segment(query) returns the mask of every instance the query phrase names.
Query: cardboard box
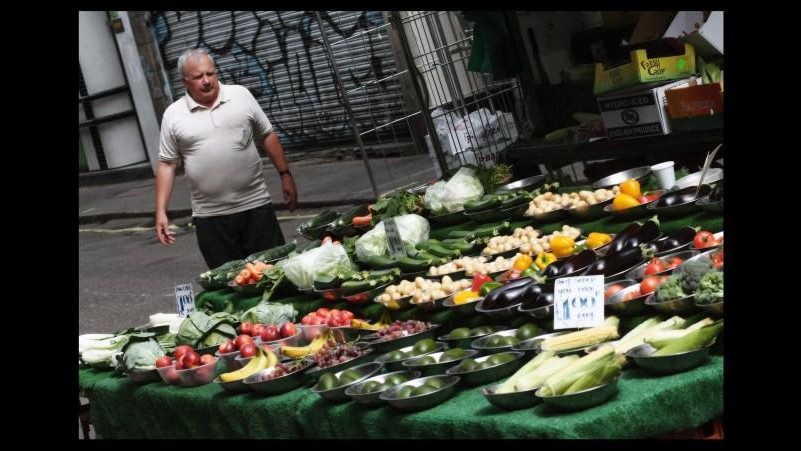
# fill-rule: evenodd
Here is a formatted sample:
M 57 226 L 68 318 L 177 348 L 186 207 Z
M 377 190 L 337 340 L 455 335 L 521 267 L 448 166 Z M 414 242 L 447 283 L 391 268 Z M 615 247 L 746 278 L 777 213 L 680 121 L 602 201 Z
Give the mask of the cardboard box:
M 694 47 L 690 44 L 684 43 L 684 53 L 679 55 L 655 57 L 650 56 L 647 49 L 640 48 L 630 52 L 630 61 L 625 64 L 608 69 L 599 63 L 595 65 L 595 76 L 593 94 L 605 93 L 638 84 L 687 78 L 695 73 L 696 68 Z
M 666 91 L 675 88 L 689 86 L 694 77 L 665 84 L 654 83 L 622 90 L 610 95 L 598 97 L 597 101 L 607 135 L 611 139 L 622 139 L 656 135 L 663 135 L 671 133 L 671 128 L 666 109 Z
M 665 92 L 669 117 L 673 119 L 683 118 L 695 116 L 707 116 L 723 112 L 723 99 L 720 83 L 700 84 L 694 84 L 692 82 L 690 86 L 678 89 L 671 89 Z
M 696 54 L 706 59 L 716 58 L 722 56 L 724 52 L 723 35 L 723 11 L 712 11 L 705 21 L 703 11 L 679 11 L 663 35 L 666 38 L 677 38 L 689 43 L 695 47 Z

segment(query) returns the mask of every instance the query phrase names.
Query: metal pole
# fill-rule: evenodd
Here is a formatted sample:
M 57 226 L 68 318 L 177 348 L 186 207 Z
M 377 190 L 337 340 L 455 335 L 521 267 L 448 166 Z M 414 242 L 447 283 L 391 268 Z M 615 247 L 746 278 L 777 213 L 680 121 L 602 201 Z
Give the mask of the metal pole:
M 323 23 L 319 11 L 316 11 L 315 14 L 325 47 L 326 53 L 333 69 L 336 79 L 339 92 L 341 96 L 352 128 L 363 160 L 367 171 L 371 186 L 377 199 L 379 194 L 361 137 L 357 126 L 355 120 L 348 97 L 342 82 L 338 68 L 334 59 L 333 50 L 330 45 L 327 36 L 323 27 Z
M 412 75 L 411 80 L 421 106 L 422 117 L 428 131 L 432 145 L 443 175 L 447 173 L 448 169 L 438 137 L 431 117 L 429 104 L 428 95 L 423 93 L 426 88 L 420 84 L 419 78 L 422 78 L 415 64 L 409 48 L 408 41 L 401 17 L 397 11 L 392 11 L 390 14 L 392 20 L 399 35 L 400 41 L 407 67 Z

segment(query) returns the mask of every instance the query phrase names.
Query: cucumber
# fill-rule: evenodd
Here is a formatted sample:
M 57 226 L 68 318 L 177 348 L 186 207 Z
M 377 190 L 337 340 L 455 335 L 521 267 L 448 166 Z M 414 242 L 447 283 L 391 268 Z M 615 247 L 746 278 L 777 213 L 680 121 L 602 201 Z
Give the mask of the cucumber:
M 345 280 L 338 276 L 321 276 L 314 279 L 313 284 L 313 288 L 317 290 L 323 290 L 336 288 L 340 287 Z
M 246 257 L 245 261 L 252 263 L 256 261 L 269 262 L 284 258 L 290 253 L 296 249 L 297 242 L 293 240 L 294 241 L 263 251 L 257 252 Z
M 350 225 L 352 225 L 353 218 L 357 216 L 365 216 L 369 211 L 367 204 L 358 206 L 343 214 L 340 218 L 335 221 L 334 226 L 338 228 Z
M 524 204 L 529 202 L 528 198 L 524 196 L 516 196 L 502 202 L 500 208 L 505 209 Z
M 430 266 L 438 266 L 445 263 L 451 259 L 449 258 L 445 258 L 434 255 L 424 251 L 420 251 L 415 257 L 415 260 L 424 260 L 430 262 Z
M 474 243 L 469 242 L 463 239 L 446 239 L 441 242 L 440 245 L 445 248 L 450 249 L 458 250 L 462 252 L 466 252 L 470 250 L 474 247 Z
M 415 259 L 408 257 L 398 257 L 396 260 L 398 266 L 405 272 L 415 272 L 422 271 L 428 269 L 431 265 L 431 260 L 421 260 Z
M 364 280 L 350 280 L 343 282 L 340 288 L 343 295 L 347 295 L 364 292 L 372 289 L 379 285 L 378 280 L 374 279 L 366 279 Z
M 474 235 L 474 231 L 462 230 L 451 230 L 445 235 L 449 239 L 462 239 L 471 240 Z
M 337 219 L 340 215 L 336 211 L 330 210 L 326 210 L 313 217 L 308 220 L 299 226 L 299 230 L 301 231 L 314 229 L 330 223 Z
M 484 198 L 477 200 L 470 201 L 464 204 L 464 209 L 469 212 L 474 212 L 481 211 L 499 206 L 501 202 L 498 198 L 494 197 L 489 198 Z
M 391 268 L 397 266 L 395 260 L 389 257 L 383 256 L 370 256 L 364 263 L 371 268 L 380 269 L 386 269 Z
M 496 236 L 506 231 L 510 228 L 510 224 L 507 220 L 502 222 L 493 224 L 474 229 L 473 233 L 475 237 L 483 237 Z
M 432 244 L 436 244 L 440 243 L 440 241 L 432 238 L 426 241 L 418 243 L 415 247 L 418 250 L 427 250 Z
M 441 246 L 443 245 L 436 244 L 429 247 L 428 252 L 436 256 L 441 257 L 456 257 L 461 255 L 460 251 L 455 249 L 451 249 Z

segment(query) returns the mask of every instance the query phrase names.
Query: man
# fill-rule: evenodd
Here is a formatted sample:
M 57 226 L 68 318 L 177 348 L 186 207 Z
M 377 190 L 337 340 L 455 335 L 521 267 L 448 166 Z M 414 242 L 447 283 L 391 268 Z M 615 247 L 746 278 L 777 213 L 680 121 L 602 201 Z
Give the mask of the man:
M 179 161 L 183 162 L 191 193 L 192 211 L 199 248 L 207 265 L 211 268 L 284 243 L 262 171 L 262 163 L 254 142 L 259 140 L 281 179 L 284 198 L 291 212 L 296 208 L 297 196 L 295 183 L 285 158 L 283 148 L 270 122 L 252 94 L 243 86 L 222 84 L 218 80 L 214 61 L 208 53 L 200 48 L 185 51 L 179 58 L 178 66 L 187 94 L 166 109 L 161 125 L 159 160 L 156 177 L 156 199 L 155 226 L 159 241 L 166 246 L 174 243 L 176 237 L 169 229 L 167 211 Z

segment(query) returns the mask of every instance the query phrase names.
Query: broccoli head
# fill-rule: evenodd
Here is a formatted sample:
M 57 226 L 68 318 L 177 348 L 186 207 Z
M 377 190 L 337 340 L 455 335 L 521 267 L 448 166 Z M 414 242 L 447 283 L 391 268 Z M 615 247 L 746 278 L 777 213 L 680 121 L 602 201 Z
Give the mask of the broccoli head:
M 686 292 L 682 290 L 684 275 L 674 273 L 667 278 L 656 290 L 656 298 L 658 302 L 664 302 L 682 298 L 687 296 Z
M 682 275 L 682 288 L 685 293 L 694 293 L 698 288 L 702 277 L 712 269 L 712 261 L 707 257 L 691 261 L 686 262 L 677 268 L 675 272 Z
M 713 270 L 706 273 L 701 279 L 698 290 L 696 293 L 696 302 L 700 304 L 706 304 L 718 302 L 723 299 L 723 273 L 719 271 Z

